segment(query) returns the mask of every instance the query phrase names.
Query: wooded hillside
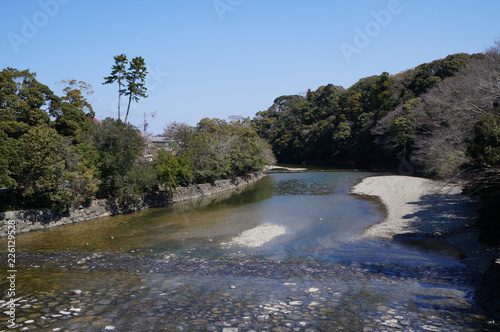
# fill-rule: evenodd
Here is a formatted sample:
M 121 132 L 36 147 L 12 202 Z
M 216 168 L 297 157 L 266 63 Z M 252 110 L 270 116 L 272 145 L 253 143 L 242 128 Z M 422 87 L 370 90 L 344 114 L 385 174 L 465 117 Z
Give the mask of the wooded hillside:
M 65 81 L 64 96 L 58 97 L 45 85 L 37 81 L 34 73 L 7 68 L 0 72 L 0 211 L 33 208 L 55 208 L 62 211 L 75 203 L 87 203 L 96 198 L 115 198 L 126 201 L 159 189 L 169 190 L 181 185 L 207 182 L 240 175 L 257 170 L 275 161 L 270 148 L 251 127 L 248 120 L 228 123 L 218 119 L 204 119 L 195 127 L 184 126 L 176 131 L 177 144 L 168 149 L 148 147 L 147 140 L 138 129 L 122 121 L 109 118 L 99 121 L 94 118 L 94 113 L 86 98 L 86 93 L 92 90 L 90 85 L 76 80 Z
M 290 95 L 278 97 L 269 109 L 258 113 L 252 122 L 259 135 L 269 141 L 279 162 L 286 163 L 305 163 L 369 169 L 391 169 L 405 175 L 419 175 L 465 182 L 468 193 L 480 195 L 487 204 L 482 214 L 482 225 L 492 231 L 499 228 L 500 223 L 492 216 L 498 213 L 500 185 L 500 42 L 495 46 L 480 54 L 455 54 L 394 75 L 385 72 L 380 75 L 363 78 L 347 89 L 330 84 L 308 92 L 304 95 Z

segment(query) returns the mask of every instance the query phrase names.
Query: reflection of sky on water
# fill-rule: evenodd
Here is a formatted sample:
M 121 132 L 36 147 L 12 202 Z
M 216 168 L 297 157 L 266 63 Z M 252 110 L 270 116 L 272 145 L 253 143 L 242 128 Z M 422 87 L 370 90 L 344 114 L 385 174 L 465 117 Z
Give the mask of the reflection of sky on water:
M 437 256 L 413 247 L 401 246 L 382 241 L 368 241 L 360 238 L 364 228 L 383 219 L 383 210 L 375 202 L 348 195 L 351 187 L 370 172 L 324 172 L 275 173 L 243 190 L 223 193 L 215 196 L 135 213 L 105 218 L 18 235 L 18 248 L 22 251 L 55 252 L 126 252 L 139 249 L 144 253 L 168 254 L 173 253 L 202 256 L 253 255 L 276 259 L 299 258 L 333 261 L 369 261 L 374 259 L 385 261 L 389 258 L 402 264 L 416 264 L 443 263 Z M 285 227 L 287 232 L 258 248 L 234 247 L 228 248 L 225 244 L 242 232 L 263 224 L 272 224 Z
M 447 280 L 457 270 L 445 268 L 457 265 L 457 260 L 423 250 L 418 246 L 402 246 L 389 241 L 368 240 L 360 237 L 364 228 L 383 219 L 383 209 L 375 202 L 348 195 L 351 187 L 369 173 L 353 172 L 307 172 L 303 173 L 275 173 L 243 190 L 160 208 L 17 235 L 17 247 L 20 253 L 35 253 L 31 255 L 20 255 L 18 290 L 34 307 L 28 309 L 35 320 L 74 306 L 81 308 L 81 316 L 65 320 L 57 320 L 43 327 L 77 330 L 103 319 L 118 330 L 176 330 L 178 324 L 202 324 L 196 330 L 206 330 L 206 325 L 221 319 L 218 315 L 240 319 L 244 313 L 255 321 L 267 308 L 284 310 L 290 312 L 315 310 L 326 318 L 311 317 L 307 312 L 301 319 L 317 330 L 361 330 L 366 323 L 386 316 L 389 307 L 396 316 L 404 314 L 410 325 L 442 321 L 457 330 L 468 325 L 479 326 L 483 319 L 475 314 L 465 297 L 467 289 L 457 287 Z M 257 248 L 231 247 L 220 246 L 242 232 L 262 224 L 273 224 L 285 227 L 288 232 Z M 78 297 L 71 295 L 75 288 L 83 291 Z M 293 301 L 302 302 L 300 307 L 289 305 Z M 430 284 L 427 273 L 431 273 L 435 279 Z M 164 262 L 168 269 L 159 268 Z M 27 314 L 20 309 L 20 317 Z

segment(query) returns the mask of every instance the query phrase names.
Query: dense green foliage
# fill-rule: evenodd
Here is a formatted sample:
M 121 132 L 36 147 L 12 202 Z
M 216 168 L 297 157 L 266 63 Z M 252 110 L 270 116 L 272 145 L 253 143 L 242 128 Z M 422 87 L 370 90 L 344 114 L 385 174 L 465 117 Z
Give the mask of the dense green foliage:
M 412 124 L 414 119 L 411 110 L 420 103 L 419 97 L 430 88 L 447 77 L 451 76 L 473 59 L 482 57 L 482 55 L 454 54 L 444 59 L 421 65 L 414 69 L 395 75 L 383 74 L 362 79 L 348 89 L 330 84 L 319 88 L 315 91 L 309 90 L 306 95 L 292 95 L 278 97 L 269 109 L 258 113 L 252 122 L 259 135 L 270 142 L 279 162 L 294 163 L 317 163 L 370 168 L 378 167 L 395 168 L 407 157 L 409 147 L 414 131 Z
M 168 128 L 166 134 L 181 142 L 181 146 L 176 152 L 176 157 L 171 160 L 178 165 L 171 166 L 179 170 L 177 178 L 171 182 L 184 184 L 189 180 L 199 183 L 211 182 L 217 179 L 241 175 L 260 169 L 269 164 L 273 164 L 275 160 L 270 148 L 257 134 L 251 127 L 248 120 L 242 122 L 226 122 L 225 120 L 204 118 L 194 127 L 183 126 L 174 130 Z M 186 176 L 186 170 L 190 170 L 190 177 Z
M 174 155 L 169 151 L 162 149 L 158 151 L 158 155 L 155 161 L 155 167 L 158 174 L 158 178 L 160 183 L 169 188 L 175 188 L 181 186 L 185 186 L 193 183 L 194 178 L 191 169 L 190 163 L 188 158 Z
M 85 204 L 96 198 L 116 198 L 122 201 L 129 201 L 159 189 L 170 190 L 178 186 L 236 176 L 260 169 L 273 161 L 270 149 L 247 124 L 204 119 L 194 128 L 186 126 L 179 134 L 179 145 L 174 149 L 148 149 L 146 140 L 137 129 L 122 121 L 108 118 L 99 123 L 93 119 L 94 113 L 85 96 L 92 92 L 90 84 L 74 80 L 64 81 L 63 97 L 56 96 L 48 87 L 38 82 L 32 72 L 8 68 L 0 71 L 0 210 L 51 207 L 62 211 L 76 203 Z M 144 63 L 137 63 L 139 69 Z M 137 91 L 131 93 L 138 97 Z
M 481 210 L 479 223 L 484 230 L 483 235 L 483 239 L 490 242 L 500 242 L 500 223 L 498 219 L 500 204 L 500 108 L 498 107 L 490 113 L 481 115 L 478 122 L 475 125 L 469 146 L 467 151 L 470 158 L 470 162 L 467 166 L 466 172 L 469 176 L 468 187 L 469 192 L 480 196 L 485 204 Z
M 99 125 L 93 126 L 86 133 L 86 138 L 97 151 L 97 176 L 101 181 L 100 196 L 106 197 L 123 196 L 129 193 L 134 194 L 139 194 L 147 189 L 152 189 L 154 181 L 148 181 L 144 179 L 138 182 L 142 175 L 137 174 L 140 160 L 139 158 L 144 149 L 145 143 L 145 139 L 139 134 L 137 130 L 119 120 L 116 121 L 110 118 L 106 118 Z M 145 177 L 149 172 L 144 172 Z

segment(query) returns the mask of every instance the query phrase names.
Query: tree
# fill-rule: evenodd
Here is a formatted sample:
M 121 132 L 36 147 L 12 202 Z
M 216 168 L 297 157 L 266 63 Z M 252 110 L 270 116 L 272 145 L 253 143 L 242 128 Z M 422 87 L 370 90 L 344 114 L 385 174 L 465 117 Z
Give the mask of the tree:
M 221 178 L 237 176 L 258 170 L 267 165 L 274 163 L 274 157 L 269 146 L 260 138 L 250 125 L 249 120 L 228 123 L 224 120 L 204 118 L 193 128 L 184 128 L 182 132 L 177 131 L 178 137 L 182 137 L 182 144 L 176 156 L 169 156 L 164 153 L 160 154 L 156 166 L 162 180 L 165 184 L 182 182 L 189 178 L 185 170 L 190 168 L 193 181 L 197 183 L 211 182 Z M 175 127 L 171 124 L 170 128 Z
M 126 91 L 121 87 L 124 85 L 124 81 L 126 76 L 126 66 L 128 62 L 127 58 L 125 54 L 121 54 L 114 57 L 115 63 L 112 68 L 110 76 L 104 77 L 105 82 L 101 84 L 110 84 L 116 82 L 118 83 L 118 118 L 120 121 L 120 113 L 121 97 Z
M 0 130 L 0 187 L 13 188 L 17 186 L 17 182 L 16 180 L 21 172 L 22 167 L 24 160 L 21 148 L 18 140 L 12 138 L 7 136 L 4 132 Z
M 53 126 L 61 136 L 71 139 L 77 144 L 80 140 L 82 132 L 90 125 L 90 120 L 85 116 L 83 112 L 71 104 L 67 102 L 62 102 L 61 105 L 60 112 L 53 123 L 52 122 Z
M 152 182 L 156 173 L 150 168 L 153 166 L 141 162 L 142 154 L 145 146 L 145 142 L 139 131 L 133 127 L 118 120 L 106 118 L 98 125 L 92 127 L 86 134 L 85 140 L 91 142 L 97 151 L 98 174 L 101 181 L 100 194 L 104 197 L 112 197 L 117 196 L 121 198 L 126 198 L 131 195 L 140 193 L 148 188 L 152 188 Z
M 164 136 L 175 140 L 176 141 L 178 145 L 182 146 L 186 136 L 187 135 L 194 129 L 186 123 L 184 123 L 170 122 L 164 129 Z
M 232 138 L 229 152 L 230 168 L 231 175 L 239 175 L 246 174 L 253 171 L 261 169 L 265 166 L 276 163 L 274 157 L 268 144 L 258 137 L 257 133 L 252 129 L 248 121 L 243 123 L 237 122 L 233 122 L 229 124 L 229 133 Z
M 89 117 L 94 117 L 95 113 L 92 108 L 92 107 L 84 95 L 91 96 L 94 92 L 91 85 L 83 81 L 77 81 L 74 79 L 69 80 L 62 80 L 62 82 L 65 86 L 64 90 L 63 88 L 64 96 L 60 98 L 62 101 L 66 101 L 74 106 L 78 109 L 84 112 L 85 115 Z
M 137 102 L 141 98 L 147 98 L 146 92 L 147 88 L 146 89 L 145 83 L 147 72 L 144 59 L 141 57 L 136 57 L 131 60 L 128 70 L 125 76 L 127 83 L 127 85 L 123 95 L 129 96 L 128 106 L 124 123 L 127 123 L 128 116 L 132 99 Z
M 498 108 L 487 114 L 480 115 L 479 120 L 474 127 L 473 133 L 467 151 L 469 161 L 464 170 L 467 180 L 467 192 L 481 197 L 484 204 L 480 212 L 478 223 L 483 232 L 481 238 L 487 242 L 500 243 L 500 224 L 498 217 L 500 206 L 500 106 Z
M 46 86 L 37 81 L 34 73 L 30 73 L 28 70 L 20 71 L 16 69 L 8 68 L 0 71 L 0 186 L 13 189 L 6 197 L 1 197 L 1 209 L 40 206 L 50 206 L 61 200 L 59 187 L 64 166 L 59 155 L 60 137 L 53 129 L 49 127 L 50 117 L 48 113 L 53 114 L 60 106 L 60 99 Z
M 458 177 L 462 174 L 461 168 L 467 161 L 467 146 L 473 132 L 474 126 L 481 114 L 487 114 L 500 104 L 498 82 L 500 75 L 500 59 L 499 46 L 489 50 L 480 56 L 476 56 L 456 72 L 455 76 L 446 78 L 438 83 L 421 97 L 422 103 L 414 109 L 415 120 L 414 124 L 416 133 L 414 140 L 414 152 L 411 157 L 414 163 L 422 166 L 423 171 L 429 175 L 445 178 Z M 460 66 L 452 64 L 448 66 L 450 71 Z
M 33 207 L 67 207 L 68 199 L 63 188 L 64 178 L 65 162 L 60 154 L 62 139 L 55 130 L 46 125 L 34 126 L 25 134 L 21 137 L 20 142 L 24 157 L 24 161 L 22 170 L 17 179 L 18 187 L 19 192 L 26 206 Z
M 40 83 L 36 80 L 34 73 L 30 73 L 28 70 L 20 71 L 16 69 L 8 68 L 0 71 L 0 110 L 1 114 L 0 123 L 1 129 L 10 137 L 17 139 L 29 130 L 31 126 L 46 124 L 50 122 L 49 114 L 54 115 L 55 110 L 59 107 L 60 103 L 59 97 L 55 96 L 47 86 Z
M 162 185 L 166 185 L 169 189 L 174 189 L 179 186 L 186 186 L 192 183 L 193 179 L 192 173 L 190 167 L 190 163 L 188 158 L 174 155 L 172 152 L 160 149 L 154 163 L 155 168 L 158 174 L 158 179 Z
M 422 95 L 438 83 L 445 79 L 445 78 L 454 76 L 459 70 L 463 68 L 472 60 L 482 58 L 483 54 L 475 54 L 471 55 L 464 53 L 459 53 L 450 55 L 443 59 L 436 60 L 429 63 L 422 64 L 415 68 L 414 75 L 413 77 L 407 85 L 408 89 L 412 91 L 415 97 Z
M 74 79 L 70 80 L 61 80 L 65 87 L 63 90 L 64 94 L 61 98 L 61 102 L 58 108 L 53 111 L 52 115 L 56 117 L 53 126 L 58 132 L 62 136 L 72 139 L 74 143 L 78 143 L 80 141 L 82 132 L 87 129 L 90 124 L 89 118 L 93 118 L 95 114 L 85 95 L 90 95 L 94 92 L 91 85 L 83 81 L 77 81 Z

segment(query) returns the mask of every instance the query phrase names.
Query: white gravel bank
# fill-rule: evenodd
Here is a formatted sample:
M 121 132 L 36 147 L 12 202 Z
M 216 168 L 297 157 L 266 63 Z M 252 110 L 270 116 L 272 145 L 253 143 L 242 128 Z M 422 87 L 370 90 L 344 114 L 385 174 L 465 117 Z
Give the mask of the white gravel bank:
M 241 234 L 231 240 L 228 244 L 230 246 L 258 247 L 268 242 L 277 237 L 286 233 L 286 228 L 282 226 L 275 225 L 269 224 L 263 224 L 248 230 L 243 231 Z
M 380 238 L 391 239 L 395 234 L 414 233 L 421 233 L 439 235 L 456 231 L 473 224 L 475 213 L 473 206 L 474 200 L 461 194 L 462 188 L 458 185 L 445 183 L 423 178 L 396 175 L 394 176 L 378 176 L 366 178 L 352 189 L 352 193 L 361 195 L 378 196 L 387 209 L 387 218 L 380 223 L 366 228 L 364 236 L 372 238 Z
M 365 229 L 364 237 L 387 239 L 398 238 L 402 240 L 418 239 L 433 238 L 442 240 L 463 254 L 465 259 L 461 260 L 480 277 L 492 260 L 500 256 L 500 249 L 487 246 L 486 244 L 479 242 L 479 231 L 474 225 L 479 201 L 461 194 L 462 186 L 422 178 L 403 176 L 377 176 L 366 178 L 352 189 L 351 193 L 378 197 L 386 207 L 387 213 L 386 219 Z

